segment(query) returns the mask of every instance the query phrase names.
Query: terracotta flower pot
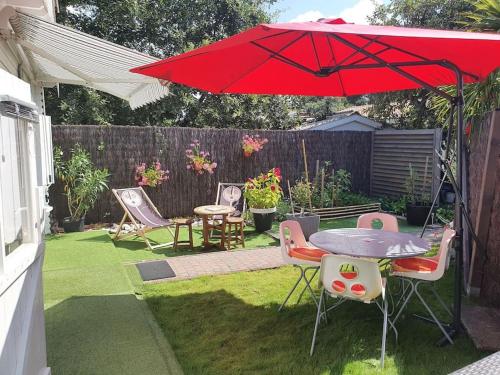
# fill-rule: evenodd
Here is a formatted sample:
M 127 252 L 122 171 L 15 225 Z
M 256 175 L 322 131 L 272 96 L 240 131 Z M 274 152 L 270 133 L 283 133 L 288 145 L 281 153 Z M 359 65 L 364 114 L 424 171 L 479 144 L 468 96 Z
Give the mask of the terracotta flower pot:
M 203 164 L 201 163 L 194 163 L 194 167 L 193 165 L 195 171 L 201 171 L 203 168 Z

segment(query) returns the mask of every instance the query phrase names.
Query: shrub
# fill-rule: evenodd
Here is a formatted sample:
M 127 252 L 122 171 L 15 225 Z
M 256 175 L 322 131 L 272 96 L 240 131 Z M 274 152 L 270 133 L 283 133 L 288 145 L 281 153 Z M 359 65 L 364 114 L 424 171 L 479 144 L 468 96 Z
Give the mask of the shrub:
M 292 208 L 290 202 L 287 200 L 283 200 L 278 201 L 277 207 L 276 205 L 277 209 L 274 219 L 275 219 L 275 221 L 281 222 L 287 219 L 286 214 L 288 214 L 292 212 Z
M 302 216 L 312 197 L 312 184 L 304 180 L 300 180 L 291 188 L 291 192 L 294 203 L 298 205 L 301 209 L 301 216 Z
M 74 148 L 70 150 L 70 157 L 67 161 L 63 159 L 63 152 L 60 147 L 55 147 L 54 152 L 54 159 L 55 173 L 57 177 L 62 183 L 64 187 L 64 194 L 66 195 L 69 213 L 72 220 L 77 221 L 84 217 L 88 211 L 92 208 L 101 194 L 108 189 L 107 185 L 109 174 L 107 169 L 96 169 L 91 160 L 89 153 L 82 148 L 78 143 Z

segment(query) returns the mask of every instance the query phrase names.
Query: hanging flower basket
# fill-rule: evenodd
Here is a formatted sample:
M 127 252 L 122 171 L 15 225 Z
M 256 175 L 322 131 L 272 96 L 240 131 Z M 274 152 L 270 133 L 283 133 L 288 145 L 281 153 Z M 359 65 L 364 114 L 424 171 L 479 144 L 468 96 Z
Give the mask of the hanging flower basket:
M 210 155 L 209 152 L 200 150 L 200 142 L 197 140 L 193 140 L 189 147 L 186 151 L 187 162 L 186 166 L 188 170 L 192 170 L 196 174 L 200 175 L 206 173 L 213 174 L 218 164 L 209 159 Z
M 268 144 L 268 139 L 266 138 L 262 138 L 258 135 L 253 136 L 247 134 L 242 137 L 242 146 L 243 152 L 245 157 L 250 157 L 254 152 L 258 152 L 263 149 L 263 147 L 267 142 Z
M 146 163 L 142 163 L 136 166 L 135 176 L 135 180 L 138 186 L 143 186 L 156 187 L 169 179 L 170 170 L 163 170 L 160 162 L 156 161 L 147 167 Z

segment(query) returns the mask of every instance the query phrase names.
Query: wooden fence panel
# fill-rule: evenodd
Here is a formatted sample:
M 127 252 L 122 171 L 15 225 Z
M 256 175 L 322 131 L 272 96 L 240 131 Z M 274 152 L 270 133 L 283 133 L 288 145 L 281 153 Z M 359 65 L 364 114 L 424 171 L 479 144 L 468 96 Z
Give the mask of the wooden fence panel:
M 430 129 L 428 130 L 382 130 L 373 132 L 372 160 L 371 169 L 371 196 L 386 196 L 396 198 L 406 193 L 406 180 L 409 175 L 409 163 L 411 163 L 418 176 L 417 189 L 421 192 L 427 157 L 430 185 L 426 191 L 432 198 L 439 187 L 440 169 L 440 162 L 434 150 L 439 150 L 441 142 L 441 129 Z
M 230 129 L 208 129 L 120 126 L 102 126 L 61 125 L 53 127 L 53 143 L 60 146 L 67 151 L 78 142 L 89 151 L 94 162 L 100 168 L 108 168 L 111 174 L 110 188 L 120 188 L 134 185 L 135 166 L 142 162 L 150 163 L 158 159 L 164 167 L 170 170 L 170 180 L 157 188 L 146 188 L 147 192 L 163 214 L 170 217 L 190 215 L 194 207 L 214 202 L 218 182 L 241 182 L 273 167 L 280 167 L 285 181 L 288 179 L 292 182 L 300 178 L 304 169 L 301 153 L 301 140 L 304 138 L 308 154 L 308 165 L 311 176 L 315 168 L 316 160 L 331 161 L 334 169 L 345 168 L 351 173 L 353 190 L 368 193 L 370 184 L 371 133 L 366 132 L 290 131 L 254 131 Z M 194 138 L 201 142 L 201 148 L 209 152 L 218 166 L 213 176 L 207 174 L 198 176 L 186 169 L 185 150 Z M 116 221 L 120 218 L 121 209 L 108 191 L 87 216 L 87 222 L 103 222 Z M 264 149 L 248 158 L 244 158 L 241 146 L 241 139 L 244 134 L 257 134 L 270 140 Z M 51 190 L 51 202 L 55 209 L 56 217 L 60 220 L 67 214 L 66 205 L 61 192 L 61 186 L 57 183 Z

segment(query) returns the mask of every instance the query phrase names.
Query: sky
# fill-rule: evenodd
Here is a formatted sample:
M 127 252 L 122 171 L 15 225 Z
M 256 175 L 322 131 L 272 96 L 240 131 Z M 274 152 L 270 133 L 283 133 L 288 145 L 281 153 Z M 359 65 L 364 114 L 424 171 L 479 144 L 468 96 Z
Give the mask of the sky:
M 279 0 L 271 8 L 272 11 L 280 11 L 277 22 L 292 22 L 315 21 L 320 18 L 342 18 L 347 22 L 352 22 L 358 24 L 368 24 L 366 17 L 372 13 L 375 8 L 375 3 L 387 2 L 387 0 Z

